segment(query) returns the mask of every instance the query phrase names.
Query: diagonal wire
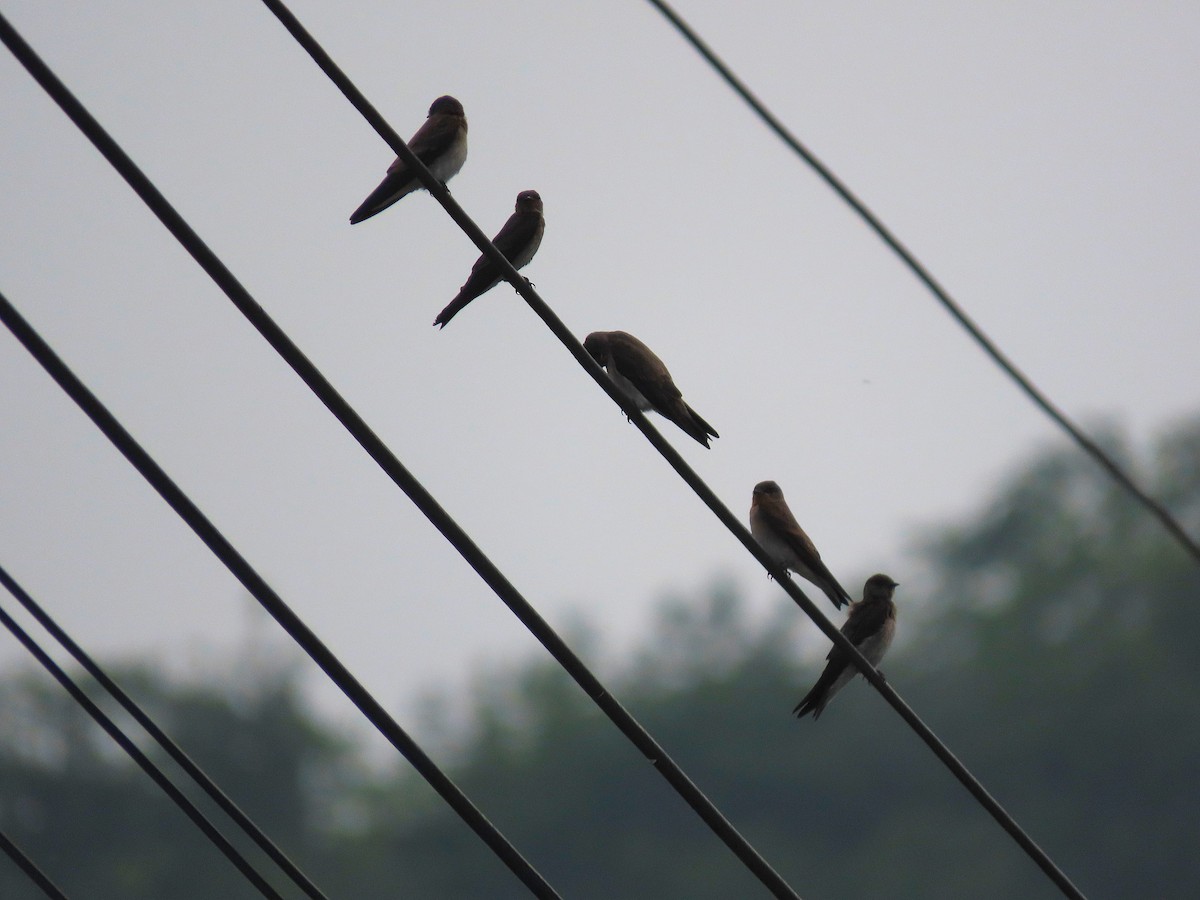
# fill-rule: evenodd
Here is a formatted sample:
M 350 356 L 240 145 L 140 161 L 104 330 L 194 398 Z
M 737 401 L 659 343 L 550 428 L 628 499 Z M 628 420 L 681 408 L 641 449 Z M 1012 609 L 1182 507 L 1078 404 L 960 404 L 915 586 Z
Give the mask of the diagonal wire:
M 119 450 L 282 627 L 471 828 L 538 898 L 556 898 L 560 896 L 442 771 L 253 568 L 63 362 L 1 293 L 0 319 L 16 337 Z
M 825 617 L 781 567 L 768 557 L 743 524 L 729 510 L 716 495 L 604 373 L 561 320 L 461 208 L 440 181 L 435 178 L 281 0 L 262 0 L 344 95 L 425 186 L 484 254 L 499 266 L 502 274 L 599 386 L 612 398 L 687 484 L 826 635 L 847 654 L 855 666 L 974 797 L 1066 896 L 1083 900 L 1084 895 L 1041 848 L 885 680 L 848 639 Z
M 42 626 L 151 736 L 162 748 L 208 795 L 288 876 L 304 893 L 315 900 L 327 900 L 325 895 L 261 830 L 153 720 L 58 624 L 28 592 L 0 564 L 0 582 Z
M 651 762 L 693 809 L 776 897 L 797 898 L 797 894 L 768 864 L 638 722 L 609 693 L 581 661 L 441 507 L 260 306 L 85 109 L 0 17 L 0 39 L 10 46 L 23 64 L 113 165 L 242 312 L 385 471 L 453 545 L 584 690 Z M 576 342 L 583 361 L 591 364 L 601 385 L 609 381 Z M 114 440 L 102 421 L 121 429 L 106 411 L 93 419 Z M 483 246 L 498 254 L 481 231 L 462 214 L 479 235 Z M 147 471 L 120 443 L 119 447 L 148 479 Z M 137 456 L 148 468 L 157 466 L 137 447 Z M 23 330 L 40 344 L 42 340 L 22 321 Z M 0 302 L 0 318 L 6 318 L 7 302 Z M 243 583 L 266 605 L 244 578 Z
M 1033 403 L 1073 439 L 1075 443 L 1141 504 L 1196 561 L 1200 563 L 1200 545 L 1173 516 L 1165 506 L 1140 487 L 1130 475 L 1036 386 L 985 333 L 905 245 L 866 205 L 861 199 L 787 129 L 680 16 L 664 0 L 647 0 L 658 9 L 693 47 L 755 112 L 773 132 L 823 179 L 909 268 L 968 334 Z
M 72 697 L 178 806 L 193 822 L 264 896 L 276 900 L 284 900 L 205 816 L 131 740 L 41 648 L 1 606 L 0 621 Z
M 67 895 L 52 882 L 40 869 L 4 832 L 0 830 L 0 848 L 45 894 L 53 900 L 68 900 Z

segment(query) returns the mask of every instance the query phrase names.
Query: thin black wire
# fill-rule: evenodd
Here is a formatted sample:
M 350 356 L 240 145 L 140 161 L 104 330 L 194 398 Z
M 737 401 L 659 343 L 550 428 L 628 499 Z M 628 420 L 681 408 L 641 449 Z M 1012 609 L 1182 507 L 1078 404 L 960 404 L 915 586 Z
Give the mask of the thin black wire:
M 816 172 L 869 226 L 910 269 L 968 334 L 1041 410 L 1061 428 L 1121 486 L 1158 519 L 1161 524 L 1196 561 L 1200 563 L 1200 546 L 1163 505 L 1138 486 L 1132 477 L 1041 391 L 991 340 L 914 255 L 850 189 L 785 127 L 678 14 L 664 0 L 648 0 L 710 64 L 730 86 L 759 116 L 769 128 Z
M 4 851 L 46 895 L 54 900 L 68 900 L 67 895 L 61 891 L 15 843 L 2 831 L 0 831 L 0 850 Z
M 205 816 L 95 703 L 75 683 L 41 648 L 0 605 L 0 621 L 72 697 L 179 807 L 193 822 L 264 896 L 278 900 L 283 899 Z
M 744 838 L 631 715 L 610 696 L 598 680 L 417 481 L 345 400 L 256 302 L 120 148 L 23 41 L 23 52 L 15 55 L 140 196 L 243 313 L 384 470 L 458 550 L 535 636 L 723 841 L 777 897 L 799 897 Z M 0 39 L 11 47 L 13 33 L 0 16 Z M 113 440 L 101 419 L 121 428 L 105 410 L 101 418 L 92 417 Z M 483 233 L 461 213 L 483 241 L 481 246 L 497 253 Z M 145 476 L 150 477 L 121 444 L 117 445 Z M 157 468 L 139 446 L 138 455 L 144 464 Z M 8 305 L 0 303 L 0 318 Z
M 298 887 L 315 900 L 329 900 L 326 896 L 270 839 L 151 718 L 57 623 L 0 564 L 0 581 L 22 605 L 74 658 L 151 736 L 209 796 L 288 876 Z
M 14 335 L 162 497 L 256 599 L 370 721 L 537 897 L 556 898 L 560 896 L 452 781 L 438 767 L 232 545 L 64 363 L 1 293 L 0 318 Z
M 404 162 L 474 242 L 487 256 L 499 265 L 505 277 L 593 379 L 612 398 L 679 475 L 812 620 L 840 648 L 960 782 L 1048 876 L 1066 896 L 1083 900 L 1084 895 L 980 782 L 894 690 L 883 677 L 808 598 L 786 572 L 769 557 L 739 519 L 735 517 L 706 484 L 615 385 L 525 278 L 509 263 L 455 201 L 442 183 L 434 177 L 280 0 L 262 0 L 326 74 Z M 458 544 L 453 535 L 431 519 L 488 583 L 488 576 Z

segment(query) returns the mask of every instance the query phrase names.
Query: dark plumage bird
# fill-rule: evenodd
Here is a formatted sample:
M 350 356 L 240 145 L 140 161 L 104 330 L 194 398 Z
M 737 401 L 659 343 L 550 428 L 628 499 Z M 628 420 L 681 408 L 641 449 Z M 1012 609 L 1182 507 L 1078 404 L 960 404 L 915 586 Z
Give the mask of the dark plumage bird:
M 515 210 L 492 242 L 516 269 L 520 269 L 531 261 L 540 245 L 544 231 L 543 203 L 538 193 L 532 189 L 517 194 Z M 494 287 L 502 278 L 499 266 L 486 255 L 481 255 L 472 268 L 467 280 L 451 303 L 439 313 L 433 324 L 443 327 L 472 300 Z
M 821 589 L 838 608 L 852 599 L 821 560 L 819 552 L 793 516 L 777 483 L 773 481 L 762 481 L 754 487 L 749 519 L 752 534 L 767 553 L 781 566 L 803 577 Z
M 408 147 L 435 176 L 445 184 L 463 167 L 467 154 L 467 123 L 461 103 L 452 96 L 443 96 L 434 101 L 430 108 L 427 119 L 408 142 Z M 385 178 L 350 217 L 350 223 L 355 224 L 376 215 L 406 195 L 424 187 L 420 179 L 398 157 L 388 169 Z
M 707 448 L 710 439 L 719 437 L 718 433 L 686 403 L 663 362 L 643 343 L 635 337 L 623 331 L 591 332 L 584 341 L 584 346 L 599 365 L 605 368 L 610 377 L 641 411 L 653 410 L 673 422 L 687 434 Z
M 897 583 L 887 575 L 875 574 L 865 582 L 862 600 L 852 604 L 841 632 L 874 667 L 878 666 L 894 638 L 896 607 L 892 599 Z M 815 685 L 792 711 L 801 718 L 810 713 L 816 720 L 833 697 L 859 673 L 846 652 L 835 645 L 827 656 L 828 663 Z

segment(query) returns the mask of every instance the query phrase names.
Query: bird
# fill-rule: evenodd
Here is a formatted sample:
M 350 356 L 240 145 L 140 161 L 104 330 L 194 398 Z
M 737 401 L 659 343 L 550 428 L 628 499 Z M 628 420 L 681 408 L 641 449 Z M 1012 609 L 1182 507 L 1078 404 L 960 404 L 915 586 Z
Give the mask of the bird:
M 684 401 L 668 370 L 659 357 L 637 338 L 623 331 L 598 332 L 590 333 L 585 339 L 584 347 L 600 366 L 604 367 L 612 380 L 641 411 L 653 410 L 674 423 L 687 434 L 705 447 L 710 448 L 710 438 L 718 438 L 719 434 Z
M 456 98 L 447 95 L 437 98 L 430 107 L 427 119 L 408 142 L 408 147 L 443 185 L 461 170 L 467 155 L 467 122 L 462 105 Z M 377 214 L 408 194 L 424 187 L 416 173 L 408 168 L 401 158 L 397 158 L 389 167 L 383 180 L 351 215 L 350 224 L 356 224 Z
M 852 604 L 841 632 L 873 666 L 877 667 L 892 642 L 895 630 L 896 608 L 892 598 L 898 583 L 885 574 L 875 574 L 868 579 L 864 586 L 862 600 Z M 860 672 L 845 651 L 835 644 L 827 656 L 828 664 L 814 686 L 792 711 L 799 719 L 811 712 L 814 720 L 818 718 L 831 699 Z
M 752 534 L 769 556 L 779 565 L 798 574 L 820 588 L 838 608 L 853 600 L 821 560 L 819 552 L 793 516 L 777 483 L 769 480 L 760 482 L 754 487 L 749 518 Z
M 491 241 L 515 268 L 520 269 L 532 260 L 541 242 L 545 228 L 542 199 L 536 190 L 526 190 L 517 195 L 514 212 Z M 457 296 L 438 314 L 433 324 L 442 328 L 472 300 L 494 287 L 503 278 L 499 265 L 485 254 L 480 256 L 473 266 L 467 280 L 461 287 Z

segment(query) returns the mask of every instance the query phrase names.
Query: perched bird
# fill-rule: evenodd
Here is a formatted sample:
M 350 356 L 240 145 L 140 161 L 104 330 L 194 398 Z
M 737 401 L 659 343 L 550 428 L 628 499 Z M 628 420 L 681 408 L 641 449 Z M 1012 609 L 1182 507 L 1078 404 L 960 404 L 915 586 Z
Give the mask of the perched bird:
M 709 439 L 719 437 L 718 433 L 686 403 L 663 362 L 642 341 L 624 331 L 592 332 L 585 339 L 584 346 L 599 365 L 605 368 L 609 376 L 641 411 L 653 410 L 677 425 L 687 434 L 707 448 L 710 446 Z
M 408 142 L 408 147 L 443 185 L 461 170 L 467 155 L 467 123 L 461 103 L 452 96 L 441 96 L 431 105 L 427 119 Z M 406 195 L 424 186 L 415 173 L 409 170 L 401 159 L 397 158 L 388 169 L 385 178 L 350 217 L 350 223 L 355 224 L 376 215 Z
M 750 526 L 752 534 L 767 553 L 781 566 L 798 574 L 820 588 L 838 608 L 852 599 L 821 560 L 819 552 L 797 522 L 790 510 L 777 483 L 769 480 L 760 482 L 754 487 L 750 512 Z
M 544 232 L 543 203 L 538 193 L 532 189 L 518 193 L 514 211 L 492 242 L 516 269 L 520 269 L 532 260 L 541 242 Z M 433 324 L 443 327 L 472 300 L 494 287 L 502 278 L 499 266 L 486 255 L 481 255 L 472 268 L 467 280 L 451 303 L 439 313 Z
M 895 629 L 896 607 L 892 599 L 897 583 L 886 574 L 874 574 L 864 584 L 863 599 L 852 604 L 841 632 L 873 666 L 877 667 L 893 640 Z M 828 703 L 859 671 L 850 660 L 849 654 L 835 645 L 827 656 L 828 664 L 815 685 L 792 711 L 801 718 L 811 712 L 815 721 Z

